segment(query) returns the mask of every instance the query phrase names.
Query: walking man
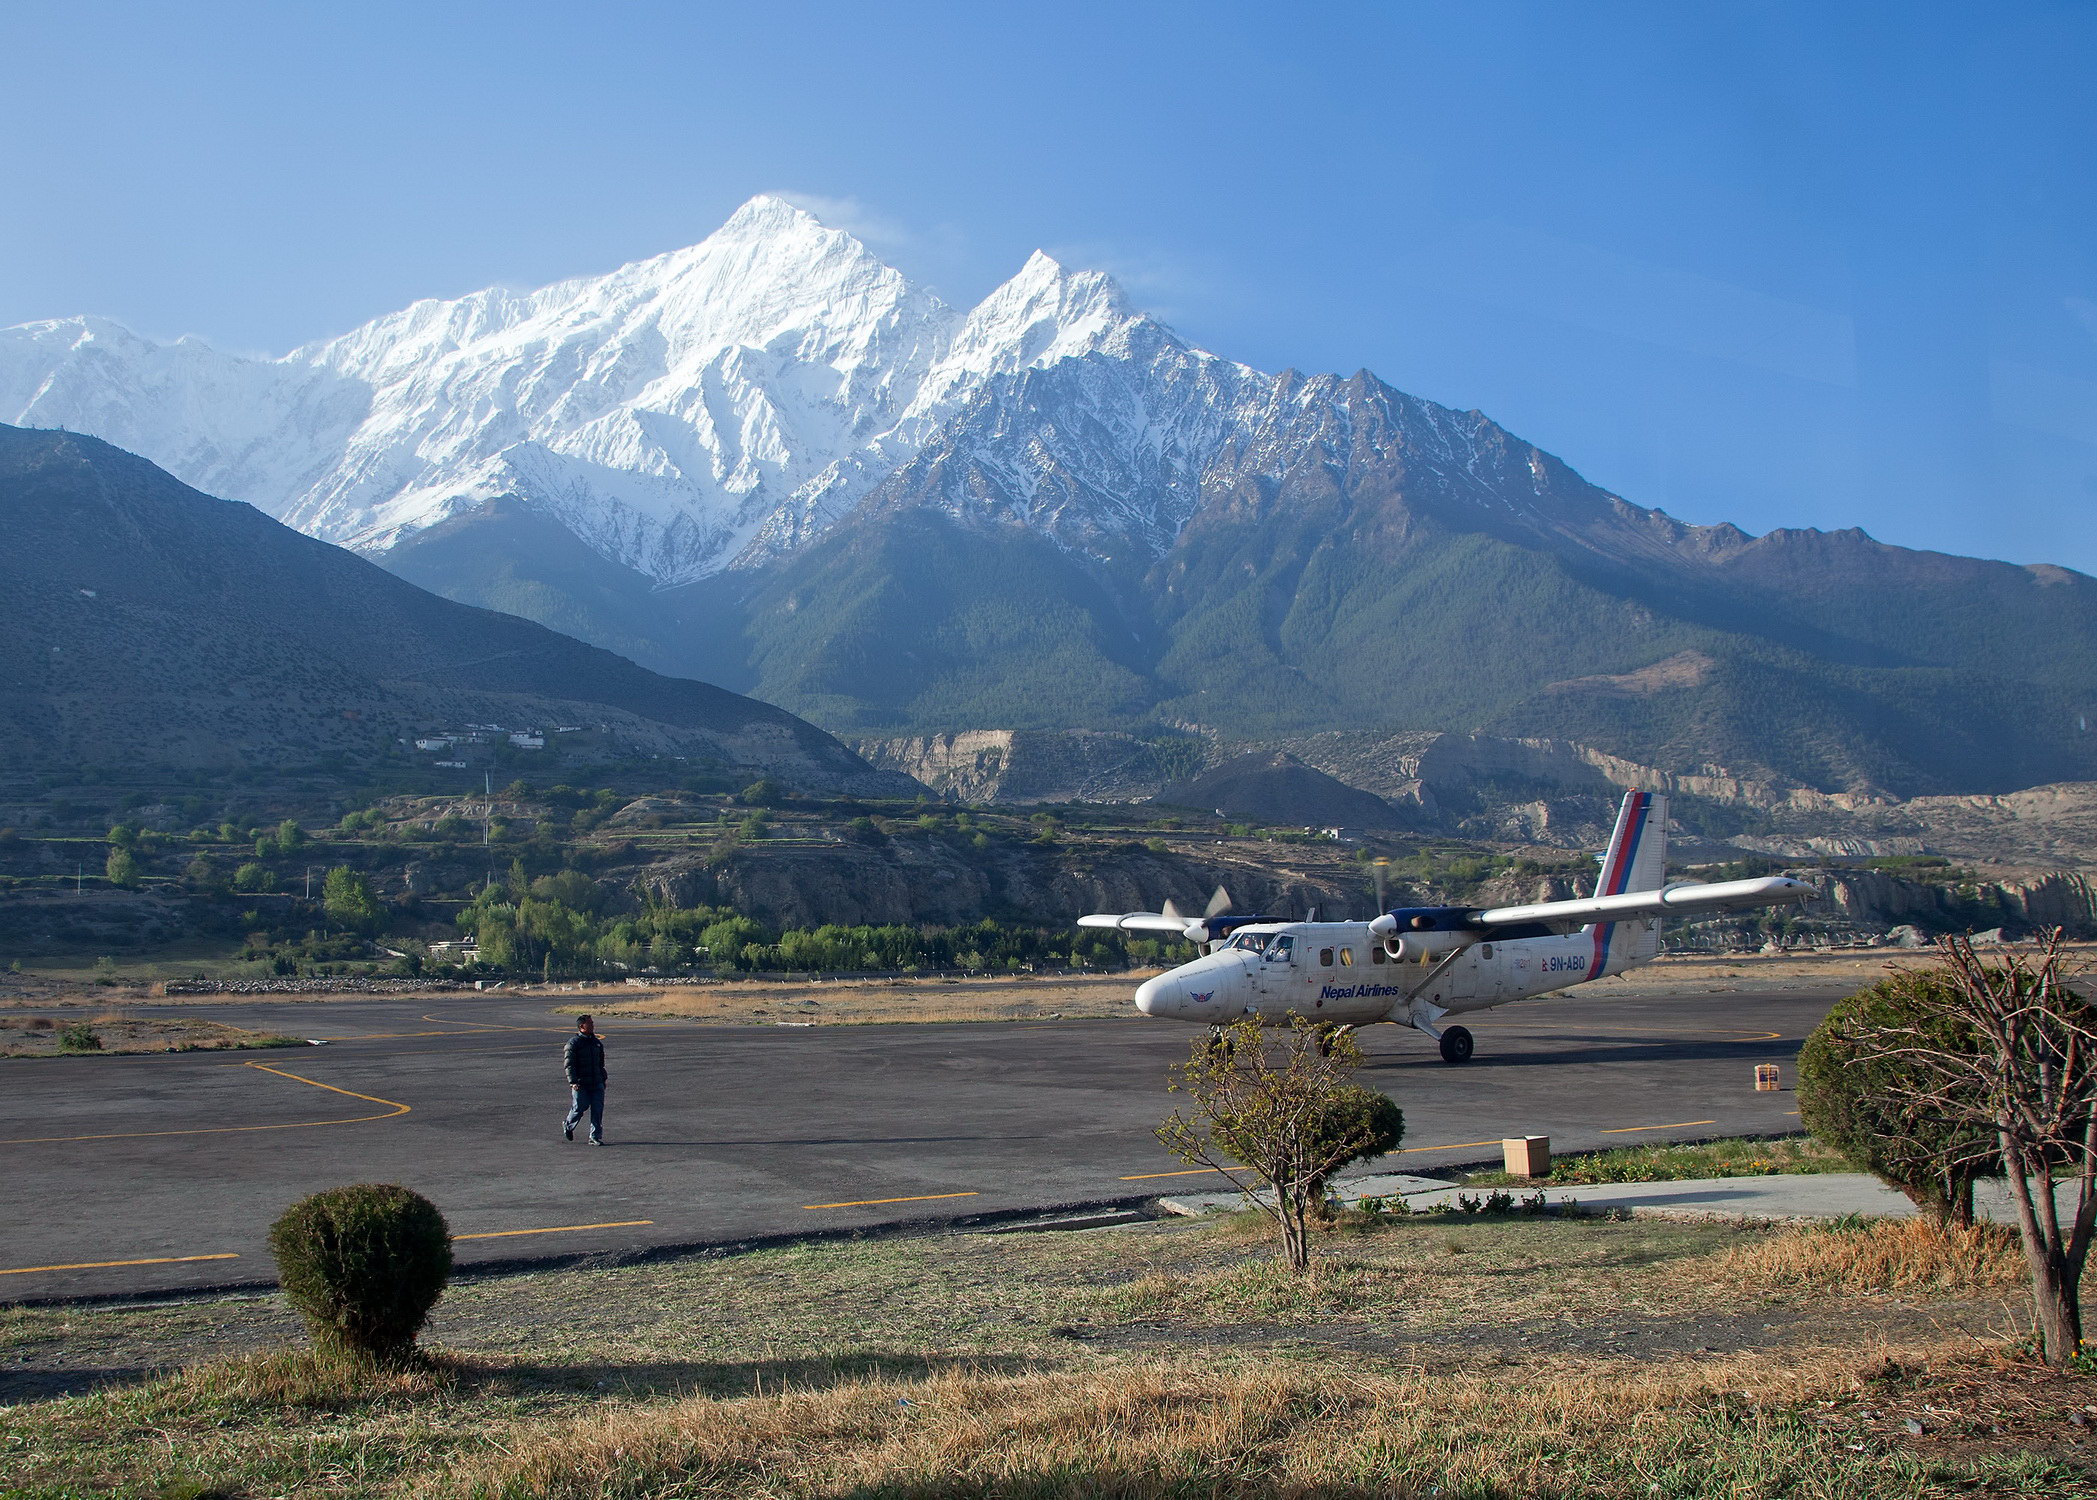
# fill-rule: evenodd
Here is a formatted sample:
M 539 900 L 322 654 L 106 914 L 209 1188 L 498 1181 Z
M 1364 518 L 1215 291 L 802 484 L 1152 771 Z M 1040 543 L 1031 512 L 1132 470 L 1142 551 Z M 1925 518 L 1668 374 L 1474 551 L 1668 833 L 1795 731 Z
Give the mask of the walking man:
M 584 1015 L 577 1019 L 577 1033 L 565 1043 L 564 1058 L 566 1076 L 573 1095 L 572 1107 L 564 1122 L 564 1139 L 573 1141 L 576 1126 L 587 1111 L 590 1122 L 590 1144 L 603 1146 L 602 1121 L 607 1074 L 602 1040 L 596 1035 L 592 1016 Z

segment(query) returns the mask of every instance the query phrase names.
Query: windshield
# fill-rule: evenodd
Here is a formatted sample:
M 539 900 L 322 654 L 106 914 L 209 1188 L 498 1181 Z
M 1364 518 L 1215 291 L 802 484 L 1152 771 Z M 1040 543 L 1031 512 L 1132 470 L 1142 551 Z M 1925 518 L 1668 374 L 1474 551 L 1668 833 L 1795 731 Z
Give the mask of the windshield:
M 1268 935 L 1242 932 L 1233 936 L 1226 947 L 1257 952 L 1263 950 Z

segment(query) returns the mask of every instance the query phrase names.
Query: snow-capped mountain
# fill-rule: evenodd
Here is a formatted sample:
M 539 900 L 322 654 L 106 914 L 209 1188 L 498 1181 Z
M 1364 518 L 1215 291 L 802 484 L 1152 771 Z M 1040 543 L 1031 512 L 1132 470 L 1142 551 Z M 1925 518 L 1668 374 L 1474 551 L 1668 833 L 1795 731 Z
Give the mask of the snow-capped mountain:
M 245 360 L 189 339 L 163 346 L 86 317 L 0 330 L 0 422 L 81 430 L 147 456 L 199 489 L 254 504 L 311 535 L 367 551 L 394 573 L 453 600 L 523 616 L 679 676 L 697 676 L 855 732 L 1194 726 L 1230 738 L 1385 727 L 1556 736 L 1677 772 L 1709 766 L 1834 790 L 1985 791 L 2097 776 L 2097 580 L 1883 546 L 1860 533 L 1692 527 L 1609 494 L 1477 412 L 1456 412 L 1357 375 L 1264 374 L 1193 347 L 1128 304 L 1109 278 L 1037 256 L 966 311 L 913 286 L 853 238 L 774 198 L 755 198 L 702 243 L 596 277 L 418 304 L 277 360 Z
M 1170 434 L 1142 434 L 1155 417 L 1184 426 L 1175 390 L 1201 405 L 1255 375 L 1190 348 L 1128 306 L 1110 279 L 1036 255 L 1009 281 L 965 313 L 907 282 L 854 239 L 777 198 L 757 197 L 697 246 L 524 294 L 492 289 L 449 301 L 428 300 L 273 361 L 242 359 L 190 339 L 158 346 L 100 318 L 69 319 L 0 330 L 0 421 L 89 432 L 146 456 L 205 491 L 248 501 L 314 536 L 375 553 L 493 496 L 516 496 L 551 514 L 600 554 L 669 584 L 790 550 L 820 533 L 923 447 L 994 380 L 1096 354 L 1127 389 L 1105 393 L 1117 432 L 1173 469 Z M 1148 530 L 1169 540 L 1171 523 L 1162 513 Z M 1164 485 L 1186 487 L 1177 467 Z

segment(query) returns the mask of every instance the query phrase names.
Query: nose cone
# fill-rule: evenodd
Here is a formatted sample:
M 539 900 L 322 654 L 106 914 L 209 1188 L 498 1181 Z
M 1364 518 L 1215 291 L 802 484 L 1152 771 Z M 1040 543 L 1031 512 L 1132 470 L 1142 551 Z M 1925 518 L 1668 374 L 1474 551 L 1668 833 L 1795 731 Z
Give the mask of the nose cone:
M 1162 975 L 1146 981 L 1139 986 L 1135 994 L 1135 1005 L 1140 1012 L 1147 1015 L 1157 1015 L 1165 1013 L 1168 1007 L 1168 996 L 1177 986 L 1171 975 Z

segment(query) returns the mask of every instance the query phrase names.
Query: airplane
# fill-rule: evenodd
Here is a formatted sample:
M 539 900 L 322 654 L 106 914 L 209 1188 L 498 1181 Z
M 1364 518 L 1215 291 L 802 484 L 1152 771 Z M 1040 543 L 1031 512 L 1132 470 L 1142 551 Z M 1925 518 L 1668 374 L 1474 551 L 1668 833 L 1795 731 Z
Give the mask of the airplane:
M 1146 1015 L 1219 1027 L 1249 1016 L 1263 1025 L 1286 1025 L 1298 1017 L 1347 1029 L 1383 1021 L 1408 1026 L 1437 1041 L 1444 1062 L 1461 1065 L 1473 1056 L 1474 1039 L 1467 1027 L 1441 1024 L 1447 1018 L 1549 993 L 1638 968 L 1658 957 L 1663 917 L 1765 907 L 1810 898 L 1815 887 L 1797 879 L 1776 877 L 1705 884 L 1664 879 L 1668 798 L 1659 792 L 1631 791 L 1624 797 L 1591 897 L 1479 909 L 1459 906 L 1397 908 L 1366 921 L 1318 922 L 1219 912 L 1229 899 L 1221 891 L 1206 915 L 1190 919 L 1174 911 L 1082 915 L 1079 926 L 1177 935 L 1200 946 L 1202 955 L 1138 986 L 1134 1005 Z

